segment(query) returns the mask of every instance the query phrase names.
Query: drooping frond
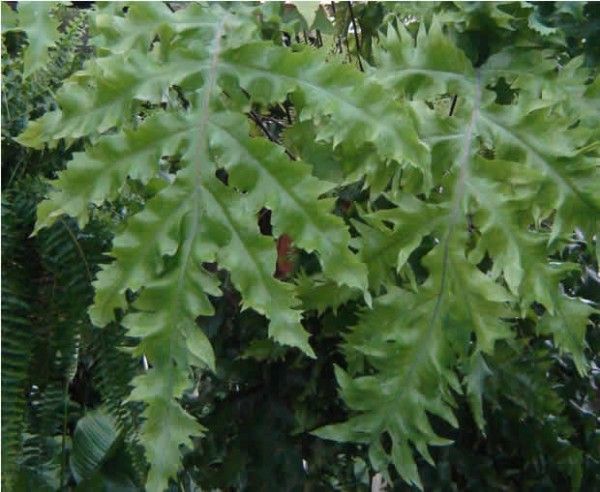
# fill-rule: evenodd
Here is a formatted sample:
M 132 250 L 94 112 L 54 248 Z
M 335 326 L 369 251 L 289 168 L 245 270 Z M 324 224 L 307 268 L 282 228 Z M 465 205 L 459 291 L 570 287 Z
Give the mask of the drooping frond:
M 599 224 L 598 114 L 587 108 L 598 104 L 597 81 L 576 61 L 560 69 L 555 57 L 525 43 L 475 58 L 443 33 L 442 19 L 428 13 L 414 36 L 395 18 L 385 26 L 365 74 L 310 47 L 289 49 L 265 38 L 264 10 L 250 5 L 218 6 L 190 5 L 172 12 L 166 5 L 137 3 L 127 9 L 103 4 L 91 17 L 91 37 L 97 55 L 66 80 L 56 96 L 57 107 L 29 124 L 16 141 L 38 150 L 83 142 L 39 206 L 35 233 L 43 252 L 41 263 L 59 289 L 60 301 L 47 308 L 46 318 L 55 321 L 61 335 L 45 348 L 53 354 L 46 391 L 56 395 L 73 365 L 87 317 L 80 309 L 91 301 L 89 320 L 108 334 L 91 345 L 107 358 L 98 362 L 100 390 L 121 429 L 142 419 L 139 439 L 150 467 L 147 482 L 149 490 L 164 490 L 180 469 L 182 452 L 207 430 L 187 411 L 185 394 L 195 382 L 194 370 L 218 371 L 218 362 L 201 321 L 215 315 L 214 305 L 232 288 L 239 292 L 240 307 L 266 319 L 270 338 L 316 358 L 304 315 L 358 305 L 358 320 L 342 337 L 346 367 L 335 370 L 342 397 L 350 411 L 349 421 L 315 431 L 324 438 L 367 443 L 372 466 L 386 474 L 391 463 L 407 483 L 422 486 L 413 451 L 432 464 L 428 446 L 449 443 L 431 422 L 438 418 L 456 427 L 456 396 L 465 390 L 478 426 L 484 428 L 483 387 L 496 346 L 515 337 L 514 326 L 525 319 L 572 357 L 580 374 L 586 372 L 585 331 L 593 306 L 565 295 L 560 283 L 577 265 L 556 258 L 575 230 L 590 244 Z M 108 263 L 97 257 L 101 248 L 83 244 L 96 216 L 120 201 L 133 187 L 140 191 L 134 211 L 121 206 Z M 266 231 L 287 240 L 314 263 L 293 282 L 278 279 L 276 242 Z M 281 134 L 272 134 L 259 118 L 261 109 L 293 104 L 295 120 Z M 516 17 L 495 7 L 464 7 L 494 25 L 512 26 Z M 110 339 L 126 346 L 135 358 L 149 361 L 145 371 L 101 345 Z M 101 373 L 122 367 L 123 377 L 114 389 L 107 388 Z M 471 28 L 456 20 L 454 35 Z M 256 223 L 268 211 L 270 227 Z M 74 301 L 75 292 L 84 292 L 81 304 Z M 361 197 L 353 206 L 343 196 Z M 48 284 L 39 290 L 52 299 Z M 137 438 L 128 436 L 132 450 Z
M 493 352 L 496 341 L 513 337 L 508 319 L 528 316 L 533 301 L 543 305 L 547 312 L 540 320 L 540 330 L 573 357 L 580 374 L 586 371 L 584 352 L 585 328 L 593 308 L 582 301 L 564 296 L 559 282 L 578 265 L 548 261 L 578 228 L 590 243 L 596 231 L 600 208 L 598 156 L 591 129 L 577 122 L 565 109 L 564 99 L 546 97 L 545 88 L 561 83 L 550 60 L 542 60 L 531 72 L 527 63 L 514 62 L 528 57 L 528 52 L 496 54 L 478 68 L 446 37 L 435 18 L 428 32 L 422 24 L 415 40 L 405 29 L 390 27 L 377 52 L 378 69 L 371 74 L 400 100 L 409 101 L 418 116 L 419 135 L 431 148 L 433 184 L 426 197 L 415 198 L 410 192 L 410 178 L 406 180 L 407 191 L 394 188 L 387 195 L 388 207 L 364 214 L 356 226 L 361 235 L 359 255 L 369 268 L 371 287 L 384 286 L 388 293 L 375 300 L 373 310 L 365 312 L 346 339 L 347 360 L 364 360 L 375 374 L 351 376 L 340 369 L 337 374 L 342 396 L 355 414 L 346 422 L 319 429 L 317 435 L 343 441 L 349 439 L 369 443 L 372 463 L 382 471 L 391 462 L 406 481 L 421 486 L 410 445 L 428 462 L 433 463 L 426 446 L 446 442 L 432 431 L 428 415 L 435 415 L 455 426 L 452 392 L 463 393 L 453 369 L 461 362 L 473 370 L 466 375 L 467 393 L 480 427 L 483 423 L 480 385 L 474 384 L 478 366 L 471 361 Z M 406 284 L 407 291 L 392 287 L 396 273 L 412 269 L 406 262 L 427 238 L 434 239 L 421 261 L 428 274 L 423 284 Z M 492 90 L 500 76 L 513 82 L 519 98 L 514 104 L 499 104 Z M 457 97 L 458 105 L 449 116 L 431 105 L 430 100 L 448 95 Z M 385 451 L 380 442 L 384 434 L 391 436 L 391 448 Z M 539 83 L 547 84 L 539 97 Z M 511 63 L 502 62 L 512 54 Z

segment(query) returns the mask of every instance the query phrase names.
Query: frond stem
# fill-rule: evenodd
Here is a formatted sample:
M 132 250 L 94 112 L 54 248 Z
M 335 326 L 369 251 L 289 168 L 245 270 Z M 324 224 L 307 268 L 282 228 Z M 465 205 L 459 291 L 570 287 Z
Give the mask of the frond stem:
M 61 216 L 60 221 L 64 227 L 67 231 L 77 250 L 79 255 L 81 258 L 84 265 L 86 271 L 86 275 L 90 284 L 93 282 L 91 271 L 83 250 L 77 239 L 62 217 Z
M 348 6 L 354 33 L 358 61 L 361 72 L 364 72 L 364 68 L 361 60 L 360 53 L 360 45 L 359 38 L 357 30 L 357 26 L 355 17 L 352 6 L 352 2 L 348 0 Z

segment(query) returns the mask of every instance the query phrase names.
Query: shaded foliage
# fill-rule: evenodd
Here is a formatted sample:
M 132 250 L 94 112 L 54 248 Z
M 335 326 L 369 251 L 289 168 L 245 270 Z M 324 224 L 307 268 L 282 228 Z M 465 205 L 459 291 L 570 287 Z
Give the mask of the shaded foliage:
M 172 3 L 98 4 L 85 13 L 54 5 L 3 10 L 2 401 L 4 485 L 16 489 L 136 490 L 262 489 L 367 490 L 383 479 L 386 489 L 501 490 L 594 490 L 600 475 L 598 412 L 600 322 L 599 233 L 598 9 L 592 4 L 494 2 L 282 4 L 186 4 Z

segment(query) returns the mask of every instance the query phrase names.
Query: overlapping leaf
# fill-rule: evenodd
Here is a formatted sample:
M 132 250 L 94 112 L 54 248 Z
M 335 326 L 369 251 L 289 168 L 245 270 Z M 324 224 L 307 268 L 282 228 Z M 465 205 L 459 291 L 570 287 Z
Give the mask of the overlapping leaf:
M 389 293 L 375 301 L 373 312 L 367 312 L 346 339 L 346 352 L 353 372 L 359 371 L 361 357 L 377 371 L 373 375 L 363 376 L 337 372 L 343 397 L 355 414 L 348 422 L 321 429 L 319 435 L 342 440 L 357 440 L 370 443 L 372 464 L 382 471 L 392 462 L 405 480 L 420 486 L 409 443 L 428 461 L 427 444 L 440 443 L 428 424 L 427 412 L 452 422 L 452 390 L 461 391 L 454 378 L 453 368 L 460 359 L 467 368 L 467 393 L 480 427 L 484 424 L 481 408 L 481 379 L 485 377 L 480 353 L 493 353 L 495 341 L 512 337 L 507 319 L 525 315 L 534 301 L 548 309 L 541 322 L 544 334 L 552 334 L 558 346 L 571 353 L 579 370 L 584 371 L 583 334 L 592 308 L 560 294 L 559 283 L 576 265 L 548 261 L 577 228 L 591 241 L 600 208 L 598 157 L 588 127 L 574 125 L 572 114 L 564 111 L 564 96 L 552 98 L 547 92 L 558 83 L 549 60 L 541 60 L 531 75 L 525 53 L 505 52 L 491 57 L 487 64 L 475 70 L 466 56 L 445 36 L 435 18 L 428 33 L 422 25 L 415 40 L 402 26 L 399 32 L 390 26 L 376 56 L 379 66 L 370 75 L 387 87 L 401 100 L 411 100 L 419 120 L 420 138 L 431 147 L 433 183 L 427 194 L 415 199 L 410 175 L 391 186 L 386 207 L 366 214 L 356 223 L 360 256 L 368 266 L 372 288 L 385 288 Z M 422 245 L 425 238 L 433 239 L 433 249 L 421 260 L 429 275 L 420 286 L 412 278 L 411 293 L 390 287 L 397 282 L 394 271 L 404 271 L 410 255 Z M 502 77 L 514 84 L 519 98 L 511 105 L 496 104 L 492 86 Z M 430 108 L 435 97 L 456 95 L 458 103 L 450 117 Z M 382 449 L 381 435 L 386 433 L 393 439 L 390 453 Z M 566 323 L 565 311 L 574 321 Z
M 60 35 L 58 28 L 59 22 L 53 13 L 57 7 L 57 2 L 26 2 L 18 5 L 18 10 L 16 14 L 6 5 L 2 3 L 2 33 L 10 31 L 23 31 L 27 36 L 28 45 L 25 49 L 23 59 L 23 77 L 29 77 L 36 71 L 46 66 L 49 59 L 49 49 L 54 46 Z
M 195 323 L 196 316 L 213 313 L 209 296 L 220 296 L 217 282 L 201 265 L 213 261 L 229 271 L 234 286 L 241 292 L 243 307 L 251 308 L 270 319 L 269 334 L 278 341 L 314 355 L 304 331 L 293 286 L 273 278 L 276 256 L 273 239 L 259 234 L 255 216 L 264 206 L 271 210 L 275 235 L 288 234 L 298 247 L 318 255 L 325 278 L 359 291 L 367 289 L 367 271 L 348 246 L 351 237 L 343 221 L 332 214 L 333 200 L 320 198 L 333 187 L 311 176 L 309 165 L 289 160 L 281 149 L 263 138 L 250 137 L 250 127 L 243 113 L 246 105 L 226 98 L 235 79 L 256 103 L 278 102 L 291 93 L 302 100 L 302 117 L 315 119 L 320 138 L 334 145 L 350 139 L 357 145 L 377 145 L 382 158 L 428 167 L 427 147 L 417 138 L 409 108 L 396 119 L 400 107 L 388 107 L 389 100 L 382 88 L 347 68 L 325 65 L 322 58 L 314 52 L 295 53 L 263 43 L 240 44 L 253 38 L 253 29 L 241 30 L 248 36 L 240 38 L 238 20 L 224 13 L 221 19 L 209 9 L 194 7 L 161 17 L 153 5 L 134 7 L 128 15 L 101 12 L 95 20 L 100 34 L 94 40 L 102 55 L 67 82 L 58 95 L 60 108 L 30 125 L 19 141 L 34 147 L 89 135 L 92 139 L 85 151 L 77 153 L 53 185 L 55 189 L 39 208 L 37 229 L 48 226 L 64 213 L 76 217 L 83 226 L 89 218 L 89 206 L 115 199 L 131 178 L 160 189 L 114 239 L 112 255 L 116 261 L 102 269 L 95 282 L 96 294 L 90 317 L 98 327 L 113 321 L 115 310 L 129 311 L 122 321 L 130 335 L 140 340 L 135 354 L 147 356 L 152 368 L 135 379 L 131 398 L 146 403 L 142 433 L 150 468 L 149 487 L 159 491 L 179 468 L 179 445 L 190 445 L 189 437 L 204 431 L 176 403 L 189 383 L 186 369 L 195 364 L 215 368 L 211 346 Z M 174 86 L 181 88 L 190 107 L 182 112 L 157 108 Z M 165 156 L 177 160 L 179 170 L 160 185 Z M 228 185 L 214 177 L 218 167 L 227 170 Z M 131 307 L 125 299 L 128 290 L 139 294 Z M 148 30 L 135 29 L 147 16 Z M 381 112 L 387 115 L 388 123 L 381 123 Z M 143 105 L 154 105 L 147 115 Z M 268 84 L 261 88 L 261 76 Z
M 593 136 L 586 127 L 573 128 L 575 121 L 562 113 L 563 96 L 551 99 L 551 88 L 562 86 L 562 76 L 551 78 L 552 65 L 549 60 L 521 62 L 529 54 L 524 51 L 517 55 L 509 50 L 492 56 L 480 69 L 482 83 L 494 83 L 500 76 L 510 80 L 520 92 L 517 104 L 497 105 L 488 90 L 483 93 L 481 107 L 473 130 L 479 139 L 480 153 L 473 157 L 472 178 L 466 181 L 467 191 L 477 203 L 475 220 L 481 229 L 483 243 L 494 243 L 496 267 L 501 272 L 506 265 L 509 286 L 515 293 L 523 279 L 522 269 L 536 269 L 547 262 L 546 255 L 554 250 L 557 240 L 566 238 L 579 227 L 590 241 L 594 233 L 595 218 L 600 212 L 599 196 L 596 191 L 600 176 L 597 164 L 597 151 L 589 145 Z M 401 29 L 400 36 L 391 28 L 380 55 L 381 70 L 377 72 L 378 79 L 401 95 L 430 97 L 436 94 L 456 94 L 460 105 L 474 98 L 476 80 L 467 59 L 442 33 L 435 19 L 428 33 L 421 27 L 414 47 L 411 35 Z M 431 145 L 435 166 L 433 172 L 438 179 L 452 167 L 457 150 L 465 134 L 454 121 L 442 121 L 421 108 L 417 113 L 420 117 L 423 140 Z M 531 80 L 532 74 L 546 86 L 536 110 L 535 95 L 539 87 L 519 83 L 517 79 Z M 538 229 L 535 234 L 528 228 L 531 223 L 537 224 L 553 215 L 550 237 Z M 552 308 L 552 303 L 547 296 L 538 292 L 537 297 L 526 297 L 525 302 L 537 300 Z M 538 244 L 536 258 L 519 259 L 518 255 L 536 249 L 533 244 Z M 598 99 L 588 91 L 588 105 L 598 105 Z M 534 286 L 530 283 L 519 292 L 526 295 Z M 454 118 L 467 114 L 459 109 Z M 495 238 L 485 235 L 486 231 L 493 232 Z M 504 237 L 498 241 L 501 229 Z M 531 56 L 539 52 L 530 50 Z
M 302 325 L 302 308 L 322 312 L 351 300 L 376 298 L 345 337 L 343 348 L 349 368 L 336 371 L 343 397 L 353 413 L 347 422 L 320 429 L 319 436 L 369 443 L 372 465 L 383 471 L 391 462 L 407 482 L 420 485 L 412 448 L 431 462 L 428 447 L 449 442 L 434 432 L 429 419 L 432 414 L 455 426 L 454 394 L 463 391 L 455 367 L 465 367 L 465 387 L 479 426 L 484 427 L 481 392 L 489 371 L 483 355 L 493 353 L 496 341 L 512 337 L 508 319 L 537 316 L 530 308 L 535 301 L 546 308 L 538 329 L 573 357 L 580 372 L 586 369 L 583 335 L 592 308 L 561 293 L 558 283 L 574 265 L 549 260 L 578 228 L 588 241 L 597 230 L 600 210 L 596 113 L 571 100 L 575 97 L 596 105 L 597 87 L 576 63 L 557 74 L 553 60 L 523 46 L 495 54 L 478 69 L 445 35 L 436 18 L 414 38 L 403 28 L 389 26 L 367 75 L 331 62 L 310 47 L 295 51 L 261 41 L 252 6 L 227 9 L 191 5 L 172 13 L 164 4 L 134 4 L 127 12 L 107 4 L 92 16 L 97 57 L 65 83 L 58 95 L 59 108 L 31 124 L 19 140 L 35 148 L 86 137 L 86 150 L 77 152 L 38 211 L 38 229 L 52 224 L 62 213 L 76 217 L 81 225 L 87 223 L 91 208 L 116 199 L 132 179 L 144 185 L 150 197 L 141 212 L 129 217 L 112 244 L 114 261 L 97 275 L 95 304 L 89 313 L 94 324 L 104 327 L 121 309 L 127 334 L 139 340 L 134 355 L 147 357 L 151 369 L 135 378 L 131 399 L 146 403 L 141 437 L 150 466 L 148 488 L 161 491 L 178 472 L 181 448 L 206 430 L 177 403 L 191 384 L 188 373 L 193 365 L 216 369 L 214 352 L 195 318 L 213 313 L 211 298 L 220 296 L 219 283 L 207 262 L 227 271 L 243 305 L 268 318 L 271 338 L 315 356 Z M 317 179 L 307 163 L 291 159 L 273 142 L 253 134 L 246 112 L 291 99 L 298 119 L 284 139 L 334 184 Z M 274 236 L 289 235 L 296 246 L 317 256 L 320 272 L 301 276 L 296 285 L 273 278 L 277 254 L 273 238 L 259 233 L 256 217 L 263 208 L 270 209 Z M 333 214 L 335 186 L 363 179 L 372 201 L 353 218 L 354 238 L 341 218 Z M 509 84 L 516 97 L 503 105 L 494 92 L 501 80 Z M 457 96 L 450 115 L 440 112 L 437 99 Z M 492 8 L 492 17 L 509 27 L 511 16 Z M 381 446 L 384 435 L 391 437 L 391 447 Z M 570 73 L 576 81 L 560 88 Z M 419 279 L 413 270 L 416 262 L 423 271 Z

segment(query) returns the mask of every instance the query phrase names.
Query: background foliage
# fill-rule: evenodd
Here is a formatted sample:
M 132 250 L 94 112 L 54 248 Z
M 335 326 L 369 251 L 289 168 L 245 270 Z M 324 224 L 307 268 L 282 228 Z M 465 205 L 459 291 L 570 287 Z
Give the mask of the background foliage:
M 593 3 L 426 3 L 186 4 L 101 4 L 82 10 L 59 4 L 18 3 L 16 11 L 3 2 L 2 159 L 2 481 L 7 490 L 199 490 L 203 489 L 360 490 L 409 490 L 593 490 L 600 485 L 599 382 L 599 120 L 600 9 Z

